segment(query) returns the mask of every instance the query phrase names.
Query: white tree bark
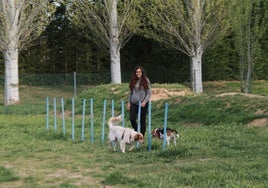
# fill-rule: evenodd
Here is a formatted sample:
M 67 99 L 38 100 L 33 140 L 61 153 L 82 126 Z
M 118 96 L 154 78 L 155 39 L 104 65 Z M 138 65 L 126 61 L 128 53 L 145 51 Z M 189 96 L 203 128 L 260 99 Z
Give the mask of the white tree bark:
M 5 106 L 9 106 L 8 105 L 17 103 L 20 101 L 19 94 L 19 88 L 18 69 L 18 50 L 15 44 L 11 42 L 8 49 L 5 51 L 3 51 L 3 53 L 5 64 Z
M 45 27 L 49 22 L 51 16 L 56 9 L 54 5 L 48 1 L 38 0 L 24 1 L 26 0 L 0 0 L 0 47 L 4 57 L 5 65 L 5 105 L 15 104 L 20 101 L 19 94 L 19 78 L 18 61 L 19 51 L 28 46 L 32 44 L 30 43 L 37 38 L 45 28 Z
M 8 106 L 8 105 L 17 103 L 20 101 L 19 94 L 19 90 L 18 67 L 18 39 L 17 35 L 19 26 L 18 21 L 22 4 L 19 4 L 17 9 L 14 1 L 7 2 L 4 0 L 0 3 L 2 3 L 3 9 L 5 16 L 8 21 L 5 21 L 6 26 L 4 29 L 6 30 L 6 34 L 4 38 L 5 44 L 3 50 L 2 50 L 4 58 L 5 64 L 5 105 Z
M 188 45 L 192 52 L 193 53 L 189 54 L 192 59 L 191 60 L 191 65 L 192 69 L 190 75 L 193 75 L 192 87 L 193 91 L 197 94 L 199 94 L 203 92 L 202 81 L 202 60 L 201 62 L 203 51 L 203 47 L 205 44 L 201 42 L 203 28 L 203 24 L 202 17 L 204 5 L 204 1 L 200 0 L 196 0 L 192 5 L 189 5 L 188 9 L 189 9 L 194 6 L 193 10 L 192 17 L 193 33 L 193 38 L 191 43 L 193 44 Z
M 110 58 L 111 76 L 111 82 L 113 83 L 120 84 L 121 82 L 121 76 L 120 57 L 120 51 L 119 36 L 117 14 L 117 1 L 119 0 L 111 0 L 110 22 Z
M 118 49 L 114 49 L 115 50 L 117 51 L 113 52 L 113 49 L 113 48 L 110 48 L 111 60 L 111 82 L 117 84 L 121 84 L 121 74 L 120 57 L 120 50 Z
M 202 77 L 202 50 L 198 50 L 195 54 L 196 55 L 191 58 L 191 74 L 190 72 L 191 78 L 191 82 L 193 90 L 195 93 L 199 94 L 203 92 Z

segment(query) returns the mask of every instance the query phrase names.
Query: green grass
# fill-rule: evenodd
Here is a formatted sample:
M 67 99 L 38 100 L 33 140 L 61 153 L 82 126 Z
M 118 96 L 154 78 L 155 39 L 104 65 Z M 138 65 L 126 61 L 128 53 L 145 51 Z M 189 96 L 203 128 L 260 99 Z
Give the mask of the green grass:
M 200 95 L 174 96 L 168 99 L 152 102 L 152 127 L 158 127 L 162 125 L 164 120 L 164 105 L 167 101 L 169 105 L 168 118 L 168 126 L 177 129 L 180 135 L 177 147 L 173 146 L 163 149 L 161 140 L 152 140 L 152 150 L 148 151 L 147 144 L 143 145 L 131 152 L 123 154 L 118 151 L 114 152 L 107 149 L 107 143 L 101 143 L 103 100 L 107 100 L 107 119 L 110 112 L 111 99 L 115 99 L 115 112 L 119 113 L 121 109 L 121 100 L 126 100 L 127 84 L 117 85 L 103 85 L 79 91 L 79 95 L 75 99 L 75 140 L 72 140 L 71 131 L 72 118 L 66 115 L 66 136 L 62 131 L 60 113 L 60 103 L 58 102 L 57 130 L 54 130 L 54 124 L 52 102 L 50 108 L 50 114 L 49 131 L 46 130 L 45 98 L 64 97 L 66 102 L 66 112 L 71 109 L 72 88 L 40 88 L 42 87 L 20 90 L 22 102 L 19 106 L 14 105 L 7 111 L 5 107 L 0 106 L 0 162 L 0 181 L 1 187 L 37 187 L 46 188 L 105 187 L 161 187 L 165 188 L 176 187 L 267 187 L 268 163 L 267 159 L 268 153 L 268 130 L 267 125 L 249 127 L 247 124 L 254 120 L 262 118 L 268 118 L 267 108 L 268 104 L 268 98 L 251 97 L 240 95 L 228 95 L 219 97 L 218 94 L 226 92 L 237 92 L 238 85 L 225 81 L 220 88 L 225 88 L 219 91 L 219 83 L 205 83 L 204 89 L 209 87 L 209 92 Z M 81 123 L 82 101 L 85 97 L 87 100 L 85 140 L 81 142 Z M 91 143 L 89 108 L 89 98 L 94 99 L 94 143 Z M 162 87 L 174 91 L 188 90 L 186 86 L 176 84 L 156 84 L 152 87 Z M 258 82 L 254 94 L 265 96 L 267 82 Z M 126 112 L 126 126 L 130 126 Z
M 14 181 L 18 180 L 18 177 L 14 175 L 14 173 L 10 170 L 4 167 L 0 166 L 0 182 L 7 182 Z

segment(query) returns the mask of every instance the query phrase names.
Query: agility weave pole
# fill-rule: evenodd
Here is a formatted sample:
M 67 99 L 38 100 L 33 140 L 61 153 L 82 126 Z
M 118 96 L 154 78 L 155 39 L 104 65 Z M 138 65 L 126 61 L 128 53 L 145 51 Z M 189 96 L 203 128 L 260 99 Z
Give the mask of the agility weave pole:
M 90 133 L 91 143 L 94 143 L 94 126 L 93 103 L 93 99 L 90 99 Z M 86 103 L 86 99 L 83 99 L 82 112 L 81 136 L 81 141 L 85 141 L 85 131 Z M 71 135 L 73 142 L 75 139 L 75 101 L 73 97 L 72 99 L 72 105 L 71 109 L 72 115 L 71 114 L 72 119 L 71 126 Z M 57 104 L 57 100 L 55 97 L 53 100 L 53 127 L 55 132 L 57 132 Z M 65 114 L 64 104 L 64 100 L 65 99 L 61 98 L 61 102 L 62 126 L 62 132 L 64 136 L 66 135 Z M 102 144 L 104 141 L 104 137 L 106 118 L 106 100 L 104 100 L 103 110 L 102 131 Z M 47 96 L 46 101 L 46 130 L 49 131 L 49 99 Z M 112 111 L 112 116 L 114 116 L 114 100 L 112 100 L 112 108 L 111 113 Z M 124 112 L 124 104 L 122 101 L 122 109 Z
M 164 151 L 166 147 L 166 136 L 167 122 L 168 107 L 168 105 L 169 104 L 165 103 L 165 107 L 164 122 L 164 135 L 163 144 L 162 147 Z
M 151 134 L 151 123 L 152 105 L 151 101 L 149 101 L 148 106 L 148 150 L 151 151 L 151 145 L 152 141 Z M 103 103 L 102 125 L 101 136 L 101 143 L 103 144 L 105 141 L 105 131 L 106 119 L 107 103 L 106 98 Z M 94 125 L 93 104 L 93 100 L 91 97 L 90 102 L 90 134 L 91 142 L 93 145 L 94 141 Z M 85 141 L 85 128 L 86 106 L 86 99 L 83 99 L 82 112 L 81 136 L 81 141 Z M 71 131 L 71 135 L 73 142 L 75 139 L 75 106 L 74 108 L 75 101 L 73 97 L 72 99 L 72 110 Z M 164 126 L 164 137 L 162 147 L 164 151 L 166 147 L 166 133 L 167 123 L 168 107 L 168 103 L 165 103 Z M 62 99 L 61 97 L 61 103 L 62 125 L 62 132 L 65 137 L 66 134 L 65 114 L 65 110 L 64 106 L 65 106 L 63 97 Z M 53 116 L 54 131 L 57 132 L 57 100 L 55 97 L 53 100 Z M 46 101 L 46 131 L 49 131 L 49 99 L 47 96 Z M 122 99 L 121 104 L 121 105 L 122 126 L 125 127 L 125 123 L 124 119 L 125 115 L 124 101 Z M 138 130 L 136 131 L 140 132 L 140 130 L 141 102 L 139 102 L 138 117 Z M 112 100 L 111 103 L 111 115 L 114 116 L 114 100 Z M 137 143 L 136 147 L 138 148 L 139 144 Z
M 148 106 L 148 130 L 149 134 L 148 139 L 148 151 L 151 151 L 151 138 L 152 140 L 151 135 L 151 101 L 149 101 Z

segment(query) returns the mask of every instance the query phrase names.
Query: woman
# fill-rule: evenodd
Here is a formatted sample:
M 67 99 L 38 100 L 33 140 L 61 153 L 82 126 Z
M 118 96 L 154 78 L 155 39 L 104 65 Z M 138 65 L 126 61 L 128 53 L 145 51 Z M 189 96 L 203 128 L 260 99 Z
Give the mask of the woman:
M 139 107 L 139 100 L 141 104 L 140 129 L 140 131 L 143 135 L 144 137 L 146 130 L 146 116 L 148 107 L 148 103 L 150 99 L 151 95 L 151 89 L 150 82 L 144 70 L 141 66 L 137 66 L 132 73 L 129 85 L 130 91 L 129 98 L 127 106 L 127 109 L 130 110 L 130 120 L 131 124 L 135 131 L 138 131 L 137 119 Z

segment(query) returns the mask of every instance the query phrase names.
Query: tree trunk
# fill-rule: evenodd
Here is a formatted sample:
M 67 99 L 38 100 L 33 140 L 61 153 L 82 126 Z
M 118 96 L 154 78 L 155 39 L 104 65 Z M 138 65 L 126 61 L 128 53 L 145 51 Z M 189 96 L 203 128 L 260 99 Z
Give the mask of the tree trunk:
M 193 57 L 192 56 L 191 63 L 191 70 L 190 74 L 191 76 L 190 81 L 191 79 L 192 91 L 193 89 L 194 93 L 199 94 L 203 93 L 202 78 L 202 50 L 197 50 L 197 51 Z
M 252 13 L 251 15 L 252 10 L 252 6 L 250 6 L 250 11 L 248 19 L 248 33 L 247 50 L 247 61 L 248 59 L 247 66 L 247 70 L 245 82 L 246 82 L 245 87 L 246 85 L 245 92 L 246 93 L 248 94 L 250 92 L 249 90 L 251 83 L 250 84 L 251 77 L 251 73 L 252 69 L 251 68 L 253 63 L 252 60 L 252 55 L 251 57 L 252 51 L 251 53 L 252 47 L 252 40 L 251 31 L 252 33 L 251 29 L 252 25 L 251 20 Z M 251 3 L 250 5 L 252 5 Z
M 251 76 L 252 68 L 251 70 L 251 65 L 249 62 L 248 67 L 246 80 L 245 83 L 246 81 L 245 87 L 246 85 L 245 89 L 245 93 L 248 94 L 252 91 L 250 91 L 251 81 Z
M 247 57 L 248 60 L 247 65 L 247 71 L 245 81 L 245 91 L 243 91 L 247 94 L 250 93 L 251 79 L 252 67 L 253 65 L 251 53 L 251 48 L 252 48 L 250 40 L 251 40 L 250 35 L 248 42 Z
M 10 47 L 3 51 L 3 53 L 5 64 L 5 106 L 9 106 L 8 105 L 17 103 L 20 101 L 19 96 L 19 81 L 18 76 L 19 78 L 18 71 L 18 48 L 14 47 Z
M 110 58 L 111 76 L 111 82 L 113 83 L 120 84 L 121 82 L 121 77 L 120 58 L 120 50 L 119 41 L 117 17 L 117 0 L 112 0 L 112 5 L 110 19 Z
M 120 50 L 118 49 L 116 49 L 112 47 L 110 48 L 111 64 L 110 63 L 111 71 L 111 81 L 112 83 L 121 84 L 121 75 L 120 58 Z

